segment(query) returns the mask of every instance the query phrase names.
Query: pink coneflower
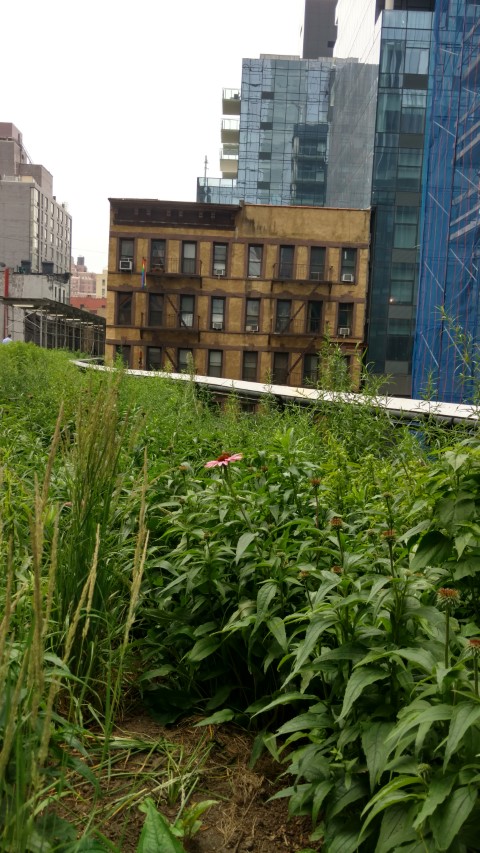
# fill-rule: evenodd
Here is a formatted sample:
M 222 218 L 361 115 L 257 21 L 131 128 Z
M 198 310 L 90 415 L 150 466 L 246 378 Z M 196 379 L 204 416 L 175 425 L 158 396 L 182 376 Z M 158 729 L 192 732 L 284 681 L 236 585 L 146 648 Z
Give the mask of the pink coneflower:
M 454 605 L 458 603 L 460 599 L 460 594 L 458 590 L 454 588 L 440 588 L 437 592 L 437 600 L 438 604 Z
M 470 638 L 467 642 L 467 647 L 472 654 L 476 656 L 480 655 L 480 638 Z
M 232 462 L 238 461 L 243 458 L 243 454 L 236 454 L 222 453 L 217 459 L 207 462 L 204 467 L 209 468 L 227 466 Z

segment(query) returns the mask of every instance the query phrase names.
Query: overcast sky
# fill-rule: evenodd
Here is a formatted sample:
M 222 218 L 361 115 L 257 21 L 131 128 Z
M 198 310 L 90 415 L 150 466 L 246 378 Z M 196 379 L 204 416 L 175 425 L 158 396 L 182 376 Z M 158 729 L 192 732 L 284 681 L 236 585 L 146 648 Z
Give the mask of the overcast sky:
M 219 177 L 219 160 L 222 87 L 240 87 L 242 57 L 258 57 L 261 53 L 300 54 L 304 0 L 137 0 L 133 3 L 122 0 L 25 0 L 20 4 L 4 3 L 2 9 L 2 89 L 0 121 L 13 122 L 23 134 L 23 142 L 33 162 L 42 164 L 53 174 L 55 194 L 59 202 L 66 202 L 73 219 L 73 256 L 84 255 L 89 270 L 99 272 L 107 264 L 109 197 L 132 197 L 195 201 L 196 177 L 203 174 L 205 154 L 209 159 L 208 176 Z

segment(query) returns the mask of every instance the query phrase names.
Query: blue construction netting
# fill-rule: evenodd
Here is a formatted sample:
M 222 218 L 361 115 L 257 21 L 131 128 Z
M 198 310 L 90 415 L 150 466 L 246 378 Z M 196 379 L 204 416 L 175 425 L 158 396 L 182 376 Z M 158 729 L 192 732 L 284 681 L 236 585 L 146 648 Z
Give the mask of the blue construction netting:
M 423 185 L 420 271 L 416 330 L 413 360 L 413 397 L 421 397 L 427 390 L 440 400 L 448 402 L 469 402 L 479 397 L 480 389 L 480 317 L 479 308 L 480 212 L 480 5 L 472 0 L 438 0 L 436 5 L 430 66 Z

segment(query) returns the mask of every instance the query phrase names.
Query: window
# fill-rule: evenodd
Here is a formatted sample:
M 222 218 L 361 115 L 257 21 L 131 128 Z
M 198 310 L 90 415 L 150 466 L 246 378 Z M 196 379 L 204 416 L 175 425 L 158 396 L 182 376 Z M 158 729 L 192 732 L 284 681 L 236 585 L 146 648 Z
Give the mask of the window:
M 120 260 L 129 260 L 133 261 L 134 253 L 134 240 L 129 238 L 121 238 L 119 242 L 120 242 Z
M 353 316 L 353 303 L 339 303 L 338 309 L 338 313 L 337 334 L 343 336 L 348 336 L 352 334 Z
M 288 380 L 288 367 L 289 353 L 283 352 L 273 354 L 273 361 L 272 380 L 273 384 L 286 385 Z
M 256 381 L 257 375 L 258 352 L 244 352 L 243 357 L 243 364 L 242 379 L 246 381 Z
M 115 349 L 116 353 L 116 357 L 120 357 L 124 364 L 124 366 L 128 368 L 130 366 L 131 350 L 131 345 L 117 345 Z
M 180 296 L 180 326 L 185 327 L 192 328 L 194 324 L 194 296 Z
M 117 325 L 132 325 L 132 315 L 133 297 L 131 293 L 117 293 Z
M 414 297 L 414 289 L 416 274 L 416 265 L 412 263 L 400 262 L 393 262 L 391 269 L 391 276 L 390 303 L 395 304 L 412 304 Z
M 165 268 L 166 244 L 166 240 L 152 240 L 151 244 L 150 267 L 153 272 L 163 272 Z
M 276 311 L 275 332 L 279 333 L 288 331 L 290 322 L 291 300 L 277 300 L 276 307 Z
M 208 355 L 208 376 L 218 377 L 222 377 L 222 365 L 223 355 L 222 351 L 218 350 L 209 350 Z
M 246 308 L 245 331 L 248 332 L 255 332 L 259 331 L 260 299 L 246 299 Z
M 146 354 L 146 370 L 160 371 L 162 368 L 162 351 L 160 347 L 147 347 Z
M 324 247 L 312 247 L 310 251 L 310 258 L 309 279 L 314 280 L 323 281 L 325 278 L 325 259 L 326 251 Z
M 402 112 L 400 128 L 401 132 L 405 133 L 422 134 L 424 129 L 424 124 L 426 104 L 426 92 L 404 89 L 402 93 Z
M 418 209 L 416 206 L 396 206 L 395 212 L 394 247 L 412 249 L 417 248 Z
M 213 275 L 218 276 L 225 276 L 227 267 L 227 251 L 228 247 L 227 244 L 214 243 L 213 248 Z
M 422 170 L 422 149 L 404 149 L 400 148 L 398 152 L 398 181 L 404 189 L 415 190 L 419 190 Z
M 322 324 L 322 302 L 318 301 L 312 301 L 308 303 L 307 312 L 307 332 L 315 334 L 319 334 L 321 332 Z
M 182 273 L 189 274 L 196 274 L 196 254 L 197 244 L 194 242 L 184 242 L 182 245 Z
M 162 294 L 150 293 L 148 295 L 148 326 L 157 326 L 161 327 L 163 324 L 163 302 L 164 298 Z
M 319 356 L 316 354 L 307 354 L 304 356 L 303 373 L 303 377 L 302 384 L 304 385 L 317 384 L 319 373 Z
M 278 272 L 279 278 L 286 278 L 291 279 L 293 278 L 294 264 L 294 246 L 281 246 L 279 252 L 279 265 Z
M 351 282 L 355 281 L 355 277 L 357 258 L 357 249 L 342 249 L 341 254 L 341 269 L 340 273 L 341 281 L 346 281 Z
M 211 301 L 211 326 L 212 330 L 224 330 L 225 298 L 218 298 L 214 297 Z
M 248 277 L 260 277 L 262 269 L 263 246 L 257 245 L 250 245 L 248 248 Z
M 178 349 L 177 368 L 179 373 L 189 372 L 194 369 L 193 358 L 193 353 L 192 349 Z

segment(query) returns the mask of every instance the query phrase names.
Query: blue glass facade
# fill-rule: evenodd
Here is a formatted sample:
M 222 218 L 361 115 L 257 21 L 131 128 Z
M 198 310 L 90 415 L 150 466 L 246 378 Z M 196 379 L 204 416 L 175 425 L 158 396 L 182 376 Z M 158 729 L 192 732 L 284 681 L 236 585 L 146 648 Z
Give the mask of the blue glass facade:
M 437 0 L 434 23 L 432 56 L 430 68 L 428 131 L 426 142 L 419 293 L 413 367 L 413 394 L 418 397 L 427 392 L 446 402 L 470 401 L 478 397 L 480 337 L 479 275 L 480 239 L 480 5 L 472 0 Z

